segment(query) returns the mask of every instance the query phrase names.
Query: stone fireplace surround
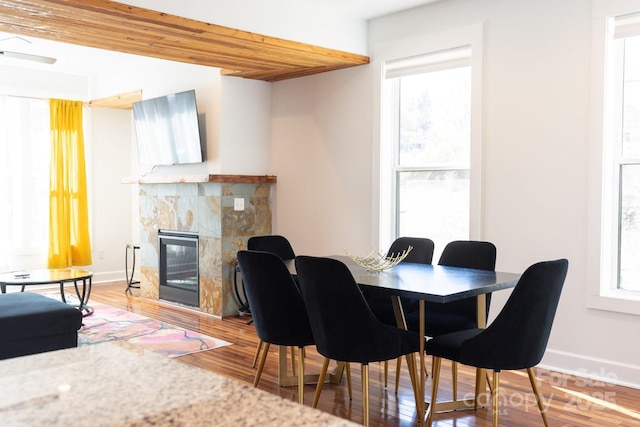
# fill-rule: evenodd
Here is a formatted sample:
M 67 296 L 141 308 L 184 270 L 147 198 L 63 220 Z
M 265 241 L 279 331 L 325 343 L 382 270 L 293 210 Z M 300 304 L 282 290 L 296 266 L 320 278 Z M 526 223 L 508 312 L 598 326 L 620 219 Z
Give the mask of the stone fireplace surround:
M 271 234 L 272 215 L 271 208 L 271 187 L 276 181 L 276 176 L 216 175 L 198 175 L 181 177 L 159 176 L 132 179 L 129 183 L 139 183 L 140 241 L 140 276 L 141 296 L 152 299 L 159 299 L 158 243 L 158 230 L 190 231 L 198 234 L 199 248 L 199 311 L 222 317 L 237 314 L 238 304 L 235 295 L 234 275 L 237 251 L 246 248 L 248 238 L 255 235 Z M 244 198 L 244 210 L 234 210 L 234 201 L 238 198 Z

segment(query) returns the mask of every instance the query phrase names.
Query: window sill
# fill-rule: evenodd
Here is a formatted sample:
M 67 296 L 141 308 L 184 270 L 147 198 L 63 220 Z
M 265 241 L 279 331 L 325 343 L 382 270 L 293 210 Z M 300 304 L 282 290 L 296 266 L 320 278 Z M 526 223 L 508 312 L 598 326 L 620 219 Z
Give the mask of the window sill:
M 631 295 L 627 292 L 616 292 L 612 291 L 610 294 L 604 295 L 587 295 L 587 306 L 588 308 L 615 312 L 636 315 L 640 315 L 640 295 Z

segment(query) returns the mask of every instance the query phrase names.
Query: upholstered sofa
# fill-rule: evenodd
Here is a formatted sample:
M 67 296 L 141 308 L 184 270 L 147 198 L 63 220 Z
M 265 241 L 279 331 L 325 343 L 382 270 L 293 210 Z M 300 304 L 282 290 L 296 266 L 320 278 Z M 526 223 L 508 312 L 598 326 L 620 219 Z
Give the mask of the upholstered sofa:
M 27 292 L 19 292 L 15 293 L 0 294 L 0 359 L 4 359 L 72 347 L 78 347 L 78 331 L 82 325 L 82 313 L 77 309 L 65 303 L 39 294 Z

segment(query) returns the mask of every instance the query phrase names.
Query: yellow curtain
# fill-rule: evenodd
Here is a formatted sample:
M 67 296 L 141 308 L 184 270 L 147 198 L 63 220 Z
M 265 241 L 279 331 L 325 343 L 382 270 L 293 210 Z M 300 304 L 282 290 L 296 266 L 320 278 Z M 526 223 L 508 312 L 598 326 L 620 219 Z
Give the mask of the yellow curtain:
M 83 105 L 81 101 L 50 99 L 51 152 L 50 181 L 50 211 L 48 268 L 63 268 L 88 265 L 92 263 L 89 229 L 84 147 L 82 111 Z

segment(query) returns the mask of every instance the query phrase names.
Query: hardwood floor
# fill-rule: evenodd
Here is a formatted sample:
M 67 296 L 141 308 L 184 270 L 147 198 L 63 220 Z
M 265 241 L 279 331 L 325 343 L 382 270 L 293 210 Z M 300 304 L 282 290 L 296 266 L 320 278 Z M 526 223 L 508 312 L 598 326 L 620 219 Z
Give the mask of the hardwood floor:
M 221 319 L 139 297 L 136 289 L 132 297 L 124 293 L 126 286 L 124 282 L 112 284 L 95 284 L 90 299 L 232 342 L 231 346 L 179 357 L 177 360 L 251 384 L 256 371 L 251 367 L 258 340 L 253 326 L 248 324 L 250 317 L 238 317 Z M 539 388 L 548 409 L 547 414 L 550 426 L 640 426 L 640 390 L 578 378 L 538 369 Z M 370 426 L 408 426 L 417 424 L 415 405 L 406 365 L 402 366 L 399 393 L 395 394 L 395 361 L 389 364 L 389 386 L 384 386 L 383 363 L 370 365 Z M 541 426 L 542 421 L 525 371 L 501 372 L 500 426 Z M 352 364 L 353 400 L 349 400 L 344 377 L 341 385 L 325 384 L 318 409 L 358 423 L 363 423 L 360 366 Z M 439 427 L 491 426 L 491 409 L 483 408 L 476 411 L 471 410 L 437 414 L 433 425 Z M 272 346 L 259 386 L 263 390 L 297 402 L 297 387 L 279 387 L 277 383 L 277 346 Z M 459 397 L 473 391 L 473 370 L 462 366 L 459 371 Z M 451 398 L 450 363 L 443 361 L 439 399 Z M 305 363 L 305 373 L 316 373 L 320 371 L 322 357 L 312 348 L 308 348 Z M 305 390 L 305 405 L 311 406 L 315 387 L 309 384 Z M 427 378 L 427 386 L 430 394 L 430 378 Z M 247 405 L 251 402 L 238 402 Z

